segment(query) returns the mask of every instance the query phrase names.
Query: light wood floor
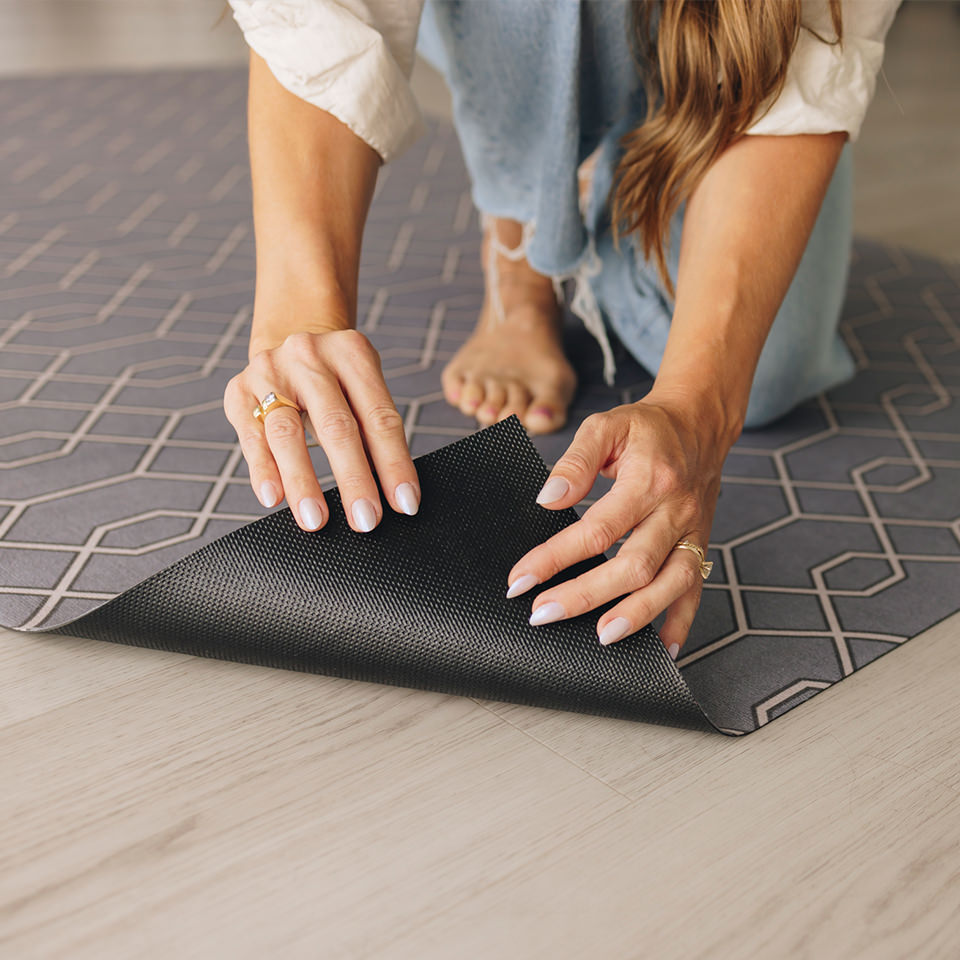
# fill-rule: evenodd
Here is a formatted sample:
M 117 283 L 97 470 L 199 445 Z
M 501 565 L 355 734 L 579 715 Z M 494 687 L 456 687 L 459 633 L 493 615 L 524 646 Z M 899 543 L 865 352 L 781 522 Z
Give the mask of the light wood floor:
M 74 639 L 0 631 L 0 958 L 412 958 L 786 958 L 888 960 L 957 957 L 960 936 L 960 710 L 957 705 L 959 617 L 953 617 L 748 737 L 738 739 L 198 659 Z M 886 70 L 907 118 L 879 94 L 861 140 L 857 216 L 862 232 L 960 258 L 957 171 L 960 101 L 960 20 L 947 5 L 908 4 L 891 40 Z M 20 70 L 128 62 L 133 55 L 109 9 L 144 24 L 136 63 L 204 60 L 200 40 L 171 44 L 169 34 L 220 10 L 217 2 L 156 4 L 178 15 L 161 23 L 142 0 L 0 2 L 0 61 Z M 52 7 L 95 10 L 108 26 L 95 31 L 74 15 L 70 44 Z M 427 92 L 442 110 L 443 95 L 426 75 Z M 225 39 L 221 62 L 243 52 Z

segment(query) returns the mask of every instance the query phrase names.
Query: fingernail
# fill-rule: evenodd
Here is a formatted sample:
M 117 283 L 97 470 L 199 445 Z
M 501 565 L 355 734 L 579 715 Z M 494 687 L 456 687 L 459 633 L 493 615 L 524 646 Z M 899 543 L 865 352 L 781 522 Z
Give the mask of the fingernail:
M 599 634 L 599 642 L 605 646 L 619 640 L 629 632 L 631 626 L 629 621 L 622 617 L 617 617 L 610 621 Z
M 537 578 L 531 574 L 525 574 L 515 579 L 509 586 L 506 595 L 507 598 L 512 598 L 526 592 L 538 583 Z
M 540 625 L 558 620 L 564 618 L 565 614 L 565 610 L 561 604 L 557 602 L 549 602 L 537 608 L 531 615 L 529 619 L 530 625 Z
M 676 660 L 679 652 L 679 644 L 673 642 L 668 648 L 668 652 L 673 660 Z
M 479 412 L 487 416 L 493 417 L 498 413 L 497 409 L 490 406 L 484 406 Z
M 536 503 L 541 505 L 551 503 L 563 497 L 569 491 L 570 485 L 568 481 L 562 477 L 553 477 L 546 482 L 536 498 Z
M 263 506 L 268 507 L 273 507 L 279 500 L 279 496 L 275 485 L 270 481 L 264 481 L 260 487 L 260 500 Z
M 319 528 L 323 521 L 323 514 L 319 502 L 311 498 L 304 498 L 299 502 L 298 509 L 300 518 L 303 524 L 310 530 L 315 530 Z
M 415 489 L 410 482 L 403 482 L 396 487 L 395 492 L 396 499 L 404 513 L 410 516 L 414 515 L 418 512 L 419 504 Z
M 372 503 L 366 499 L 359 499 L 354 502 L 352 508 L 352 515 L 355 525 L 363 532 L 369 532 L 373 530 L 377 522 L 376 512 Z
M 529 412 L 533 415 L 537 415 L 547 419 L 552 419 L 554 415 L 554 411 L 545 407 L 538 406 L 534 408 Z

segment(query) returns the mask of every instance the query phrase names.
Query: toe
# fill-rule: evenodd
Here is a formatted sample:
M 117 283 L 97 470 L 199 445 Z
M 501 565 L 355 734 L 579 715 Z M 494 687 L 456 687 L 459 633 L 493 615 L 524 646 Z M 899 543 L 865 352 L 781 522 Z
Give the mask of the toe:
M 482 382 L 465 376 L 458 405 L 462 413 L 473 417 L 484 398 L 485 390 Z
M 535 393 L 525 414 L 522 418 L 524 425 L 530 433 L 548 433 L 559 429 L 566 422 L 567 410 L 567 403 L 558 395 L 551 393 Z
M 506 401 L 507 393 L 505 385 L 498 380 L 486 379 L 485 384 L 485 398 L 477 410 L 476 415 L 478 421 L 485 425 L 491 424 L 497 421 L 501 409 Z
M 459 404 L 463 387 L 463 374 L 459 369 L 451 364 L 448 364 L 443 370 L 441 376 L 441 383 L 445 398 L 447 402 L 454 406 Z
M 515 413 L 522 422 L 531 399 L 529 391 L 521 384 L 515 381 L 507 383 L 506 400 L 500 411 L 499 419 L 504 420 Z

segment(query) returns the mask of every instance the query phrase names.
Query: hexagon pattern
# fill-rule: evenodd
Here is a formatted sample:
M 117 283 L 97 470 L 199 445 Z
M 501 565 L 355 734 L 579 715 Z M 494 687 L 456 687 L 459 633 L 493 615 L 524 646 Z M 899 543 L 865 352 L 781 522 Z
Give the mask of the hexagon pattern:
M 65 623 L 198 547 L 263 513 L 247 483 L 244 462 L 220 407 L 224 384 L 244 363 L 253 292 L 254 256 L 244 124 L 245 75 L 229 70 L 4 80 L 0 88 L 0 411 L 0 623 L 30 630 Z M 727 460 L 710 551 L 715 567 L 679 665 L 697 699 L 718 725 L 735 734 L 754 730 L 960 608 L 960 279 L 958 268 L 866 242 L 857 243 L 842 331 L 859 364 L 857 378 L 811 400 L 766 429 L 745 432 Z M 454 130 L 434 123 L 426 137 L 382 173 L 365 238 L 358 323 L 378 347 L 415 456 L 463 436 L 476 426 L 442 401 L 439 371 L 471 329 L 483 295 L 477 221 Z M 558 459 L 585 414 L 642 397 L 651 378 L 617 345 L 618 384 L 605 387 L 596 343 L 572 319 L 565 330 L 581 383 L 567 430 L 535 441 L 548 463 Z M 324 484 L 332 482 L 323 453 L 311 450 Z M 600 480 L 588 503 L 610 485 Z

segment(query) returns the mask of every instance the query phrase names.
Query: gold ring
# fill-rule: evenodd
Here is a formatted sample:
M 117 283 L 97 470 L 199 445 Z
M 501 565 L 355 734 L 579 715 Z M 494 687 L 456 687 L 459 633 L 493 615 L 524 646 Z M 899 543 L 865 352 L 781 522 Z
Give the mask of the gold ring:
M 712 561 L 709 562 L 705 560 L 705 555 L 703 549 L 698 545 L 690 541 L 684 540 L 680 540 L 676 545 L 674 549 L 687 549 L 697 554 L 699 562 L 699 568 L 702 579 L 706 580 L 711 572 L 713 565 Z
M 258 420 L 263 420 L 267 413 L 279 406 L 289 406 L 301 413 L 300 407 L 293 401 L 275 392 L 271 391 L 263 399 L 252 411 L 254 418 Z

